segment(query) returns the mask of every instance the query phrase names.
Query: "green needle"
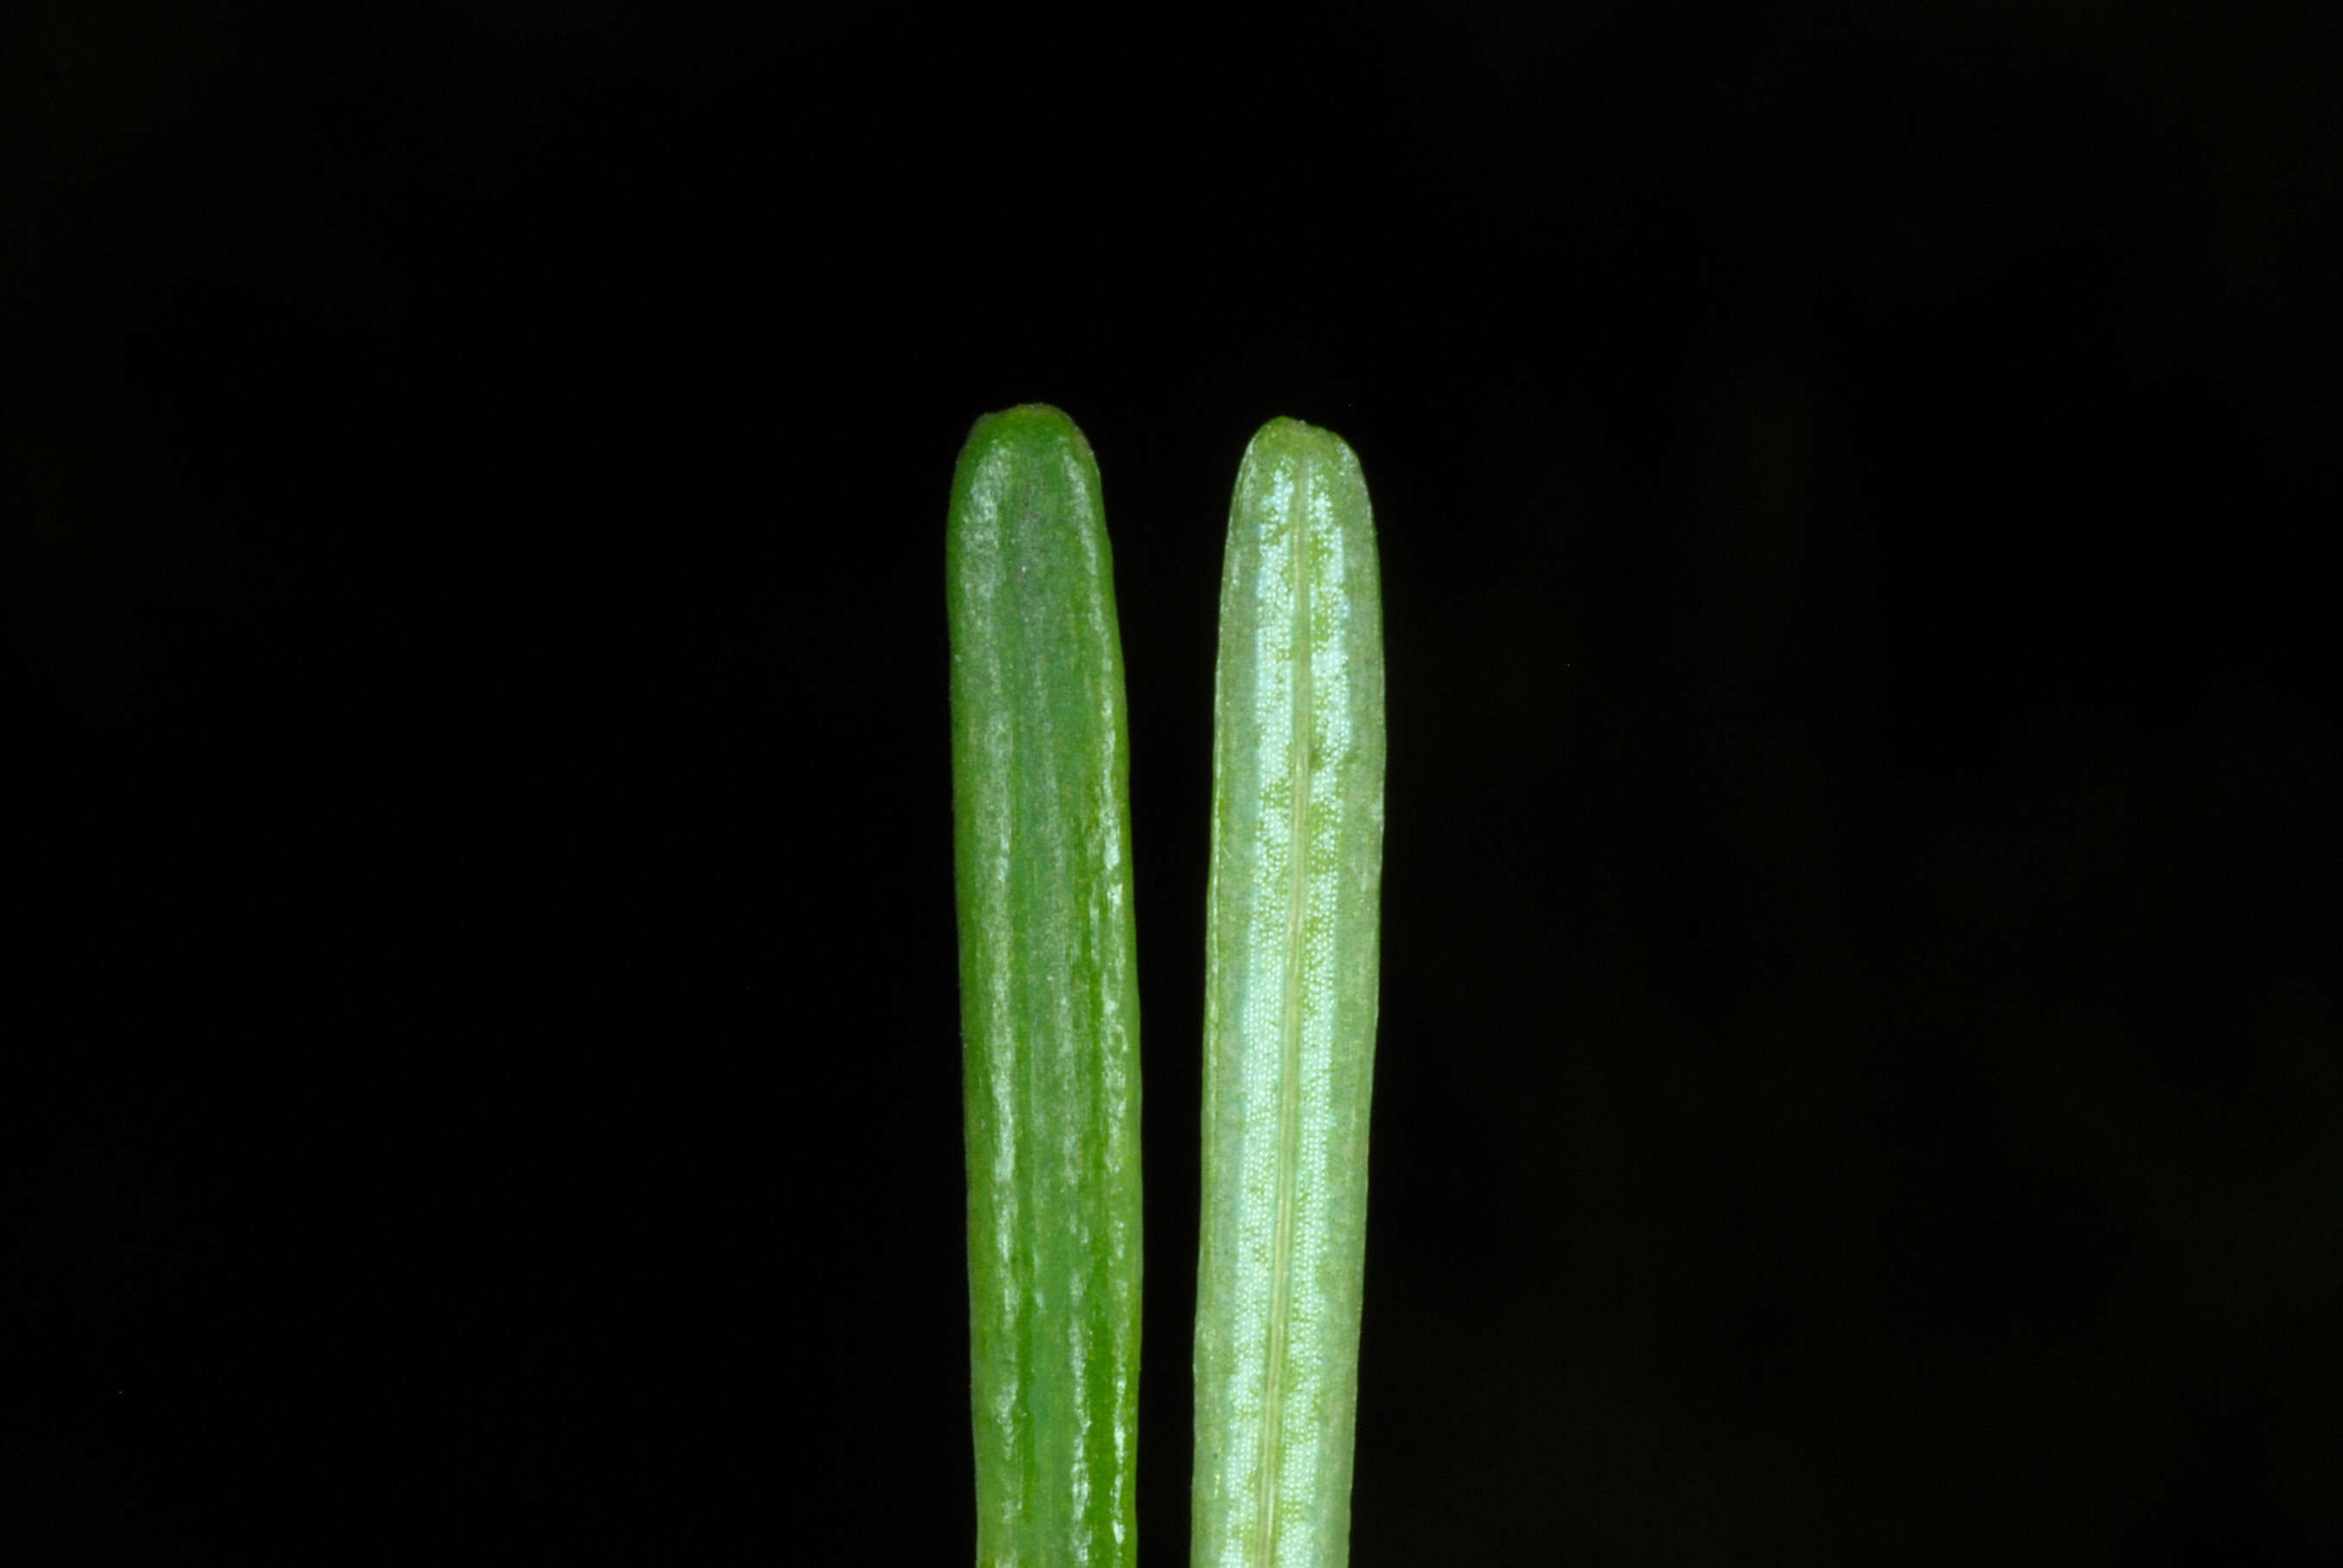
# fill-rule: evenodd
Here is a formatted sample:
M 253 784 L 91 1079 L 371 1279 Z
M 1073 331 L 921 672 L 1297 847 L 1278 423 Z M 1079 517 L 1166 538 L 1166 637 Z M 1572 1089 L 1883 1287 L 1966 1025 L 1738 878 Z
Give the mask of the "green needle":
M 1379 584 L 1371 508 L 1357 458 L 1334 434 L 1280 418 L 1263 427 L 1244 454 L 1232 511 L 1222 599 L 1207 945 L 1202 1213 L 1194 1354 L 1196 1432 L 1192 1562 L 1198 1568 L 1340 1568 L 1347 1555 L 1363 1253 L 1367 1141 L 1375 1027 L 1385 739 Z
M 1123 672 L 1098 470 L 1086 440 L 1062 412 L 1035 404 L 979 419 L 961 453 L 952 488 L 947 543 L 957 876 L 962 994 L 971 1342 L 980 1568 L 1130 1568 L 1135 1561 L 1134 1486 L 1141 1263 L 1139 1039 L 1127 796 L 1128 757 Z

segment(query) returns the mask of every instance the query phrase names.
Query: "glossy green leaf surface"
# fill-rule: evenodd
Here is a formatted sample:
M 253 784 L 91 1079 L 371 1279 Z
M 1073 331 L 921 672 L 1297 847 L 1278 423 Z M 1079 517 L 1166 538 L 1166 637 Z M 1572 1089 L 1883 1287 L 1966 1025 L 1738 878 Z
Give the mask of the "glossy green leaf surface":
M 1243 457 L 1232 506 L 1223 579 L 1216 699 L 1213 815 L 1208 906 L 1202 1210 L 1194 1353 L 1196 1432 L 1192 1562 L 1199 1568 L 1336 1568 L 1346 1562 L 1363 1275 L 1368 1124 L 1375 1030 L 1385 742 L 1379 578 L 1369 498 L 1356 456 L 1332 433 L 1283 418 L 1263 427 Z
M 1139 1019 L 1133 940 L 1124 679 L 1099 475 L 1088 443 L 1063 413 L 1028 405 L 979 419 L 960 455 L 951 493 L 947 548 L 957 886 L 961 976 L 972 1382 L 980 1568 L 1128 1568 L 1135 1560 L 1134 1498 L 1141 1287 Z

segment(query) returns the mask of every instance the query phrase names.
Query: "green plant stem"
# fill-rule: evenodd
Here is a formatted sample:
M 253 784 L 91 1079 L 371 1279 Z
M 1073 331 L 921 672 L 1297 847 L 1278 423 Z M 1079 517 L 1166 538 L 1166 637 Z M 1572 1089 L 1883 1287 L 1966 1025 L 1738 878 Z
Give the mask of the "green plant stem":
M 972 1379 L 980 1568 L 1130 1567 L 1135 1561 L 1134 1489 L 1141 1260 L 1139 1039 L 1127 799 L 1127 719 L 1111 568 L 1096 464 L 1079 429 L 1058 409 L 1028 405 L 979 420 L 960 455 L 952 491 L 947 543 L 958 902 L 962 992 Z

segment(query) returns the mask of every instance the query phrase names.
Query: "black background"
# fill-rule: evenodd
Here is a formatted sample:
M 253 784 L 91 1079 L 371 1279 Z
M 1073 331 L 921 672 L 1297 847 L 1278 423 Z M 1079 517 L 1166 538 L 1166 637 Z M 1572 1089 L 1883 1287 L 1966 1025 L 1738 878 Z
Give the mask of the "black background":
M 2338 589 L 2338 60 L 2298 5 L 1590 5 L 1125 14 L 836 4 L 701 11 L 621 4 L 165 5 L 15 5 L 0 28 L 0 432 L 13 938 L 0 1075 L 0 1553 L 15 1563 L 968 1561 L 972 1543 L 940 538 L 952 458 L 980 412 L 1047 399 L 1081 423 L 1103 469 L 1130 678 L 1150 1191 L 1141 1561 L 1183 1562 L 1211 668 L 1222 528 L 1243 443 L 1272 414 L 1329 425 L 1360 452 L 1379 512 L 1391 673 L 1384 960 L 1353 1562 L 2310 1563 L 2343 1552 L 2336 809 L 2343 761 L 2323 659 Z

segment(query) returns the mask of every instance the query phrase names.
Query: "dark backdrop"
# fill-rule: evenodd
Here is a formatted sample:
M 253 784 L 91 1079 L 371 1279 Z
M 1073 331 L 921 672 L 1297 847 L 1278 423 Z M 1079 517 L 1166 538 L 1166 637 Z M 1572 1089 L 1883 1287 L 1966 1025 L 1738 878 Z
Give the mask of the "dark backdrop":
M 1243 443 L 1272 414 L 1330 425 L 1360 452 L 1379 512 L 1390 662 L 1389 855 L 1353 1559 L 1356 1563 L 2315 1563 L 2342 1552 L 2337 807 L 2343 758 L 2323 662 L 2337 592 L 2338 61 L 2293 5 L 1607 5 L 1139 13 L 833 4 L 722 9 L 475 0 L 385 7 L 106 3 L 13 5 L 0 29 L 0 458 L 11 821 L 0 1121 L 0 1553 L 17 1563 L 968 1562 L 972 1545 L 940 537 L 952 458 L 980 412 L 1047 399 L 1082 424 L 1103 467 L 1130 677 L 1150 1183 L 1142 1561 L 1184 1562 L 1202 931 L 1214 611 L 1227 499 Z

